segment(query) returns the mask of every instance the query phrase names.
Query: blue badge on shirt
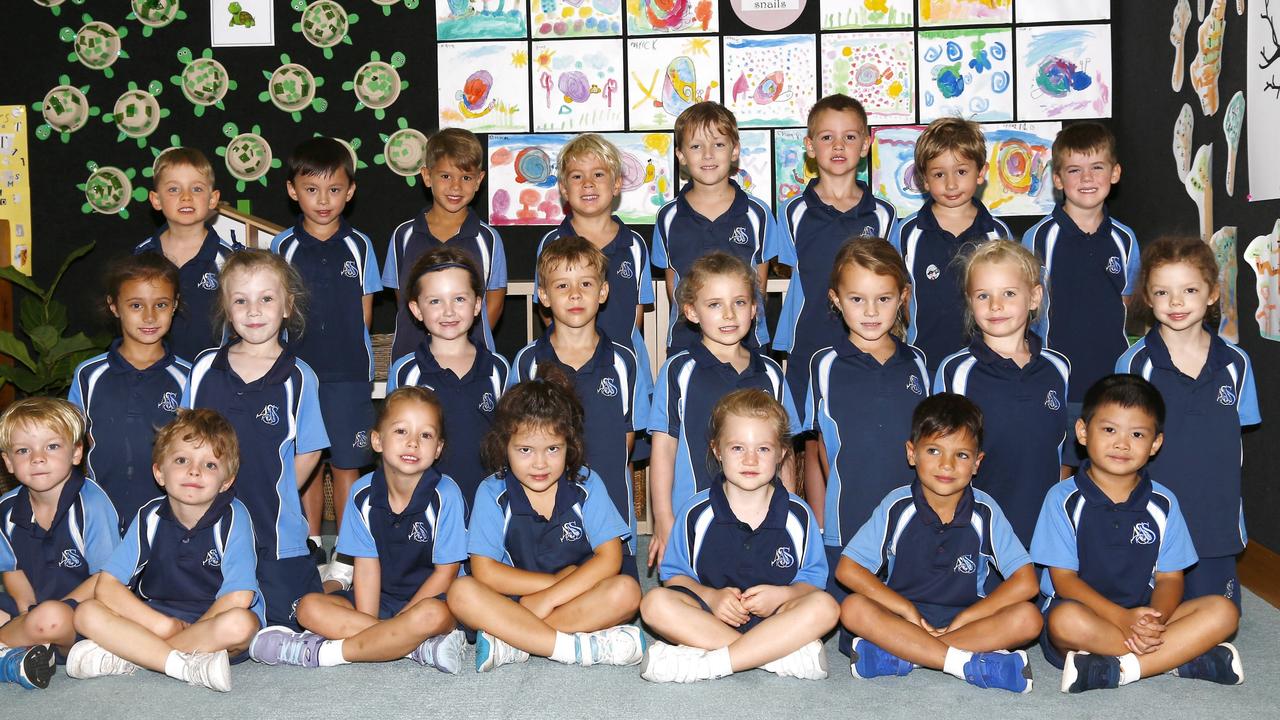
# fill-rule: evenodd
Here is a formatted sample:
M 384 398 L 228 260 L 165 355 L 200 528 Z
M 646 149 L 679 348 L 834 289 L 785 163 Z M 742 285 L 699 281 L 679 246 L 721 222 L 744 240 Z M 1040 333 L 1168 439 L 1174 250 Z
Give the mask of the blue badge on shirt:
M 744 226 L 735 228 L 730 237 L 730 241 L 739 245 L 744 245 L 748 243 L 749 239 L 749 235 L 747 230 Z
M 479 408 L 482 412 L 489 413 L 493 411 L 495 406 L 493 395 L 489 392 L 485 392 L 483 395 L 479 404 Z
M 618 387 L 613 378 L 606 377 L 601 380 L 598 390 L 598 393 L 605 397 L 615 397 L 618 392 Z
M 908 380 L 907 389 L 918 395 L 923 395 L 924 393 L 920 379 L 915 374 L 911 374 Z
M 163 395 L 161 400 L 157 407 L 162 410 L 168 412 L 176 412 L 179 406 L 179 399 L 177 393 L 171 391 L 167 391 Z
M 207 567 L 220 567 L 222 559 L 219 551 L 215 548 L 211 548 L 207 553 L 205 558 L 202 564 Z
M 790 547 L 783 546 L 776 549 L 773 561 L 771 562 L 771 566 L 776 568 L 785 569 L 794 566 L 795 560 Z
M 953 572 L 968 575 L 973 575 L 976 571 L 976 565 L 970 555 L 966 554 L 958 557 L 954 566 Z
M 353 443 L 353 447 L 358 448 L 364 448 L 369 446 L 369 439 L 368 432 L 364 430 L 360 430 L 355 433 Z
M 623 261 L 620 266 L 618 272 L 619 276 L 625 279 L 632 279 L 634 276 L 634 271 L 630 261 Z
M 430 536 L 424 523 L 420 521 L 415 521 L 412 526 L 409 536 L 410 540 L 420 543 L 425 543 L 430 540 Z
M 1052 411 L 1058 411 L 1061 407 L 1061 402 L 1055 391 L 1057 390 L 1049 390 L 1046 397 L 1045 403 L 1045 407 Z
M 1122 268 L 1120 258 L 1116 256 L 1111 256 L 1107 262 L 1107 271 L 1112 274 L 1121 274 Z

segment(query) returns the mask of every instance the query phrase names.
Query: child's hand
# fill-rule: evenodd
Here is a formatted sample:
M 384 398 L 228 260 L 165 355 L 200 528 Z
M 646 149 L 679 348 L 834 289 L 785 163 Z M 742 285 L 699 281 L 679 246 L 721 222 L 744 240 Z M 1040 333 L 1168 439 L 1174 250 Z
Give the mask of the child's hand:
M 768 585 L 759 585 L 748 589 L 741 594 L 741 601 L 744 608 L 753 615 L 760 617 L 771 617 L 785 600 L 786 590 L 780 586 Z
M 945 632 L 945 628 L 941 631 L 937 630 L 929 623 L 928 623 L 914 606 L 907 612 L 901 616 L 911 623 L 920 627 L 935 637 L 940 635 Z
M 713 616 L 732 627 L 739 627 L 748 621 L 750 616 L 741 599 L 741 592 L 736 588 L 728 587 L 713 592 L 713 600 L 710 604 Z
M 1153 612 L 1144 615 L 1135 623 L 1130 626 L 1131 634 L 1126 640 L 1126 646 L 1137 655 L 1152 652 L 1163 644 L 1163 635 L 1168 627 L 1159 621 L 1159 613 Z
M 161 624 L 159 628 L 157 634 L 162 638 L 168 639 L 180 633 L 189 627 L 189 624 L 176 617 L 166 617 L 166 622 Z
M 660 566 L 665 552 L 665 548 L 674 520 L 666 521 L 655 513 L 654 520 L 654 530 L 650 542 L 648 557 L 648 567 Z
M 550 615 L 557 607 L 548 597 L 545 592 L 538 592 L 528 595 L 522 596 L 519 602 L 520 605 L 528 610 L 540 619 L 544 619 Z

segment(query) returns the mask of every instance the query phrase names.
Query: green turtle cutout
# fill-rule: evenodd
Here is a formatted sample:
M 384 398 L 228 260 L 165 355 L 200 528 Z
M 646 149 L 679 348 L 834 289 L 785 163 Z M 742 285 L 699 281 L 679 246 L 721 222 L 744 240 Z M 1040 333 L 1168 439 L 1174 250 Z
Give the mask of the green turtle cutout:
M 96 162 L 90 161 L 85 165 L 90 174 L 85 181 L 76 185 L 77 189 L 84 193 L 86 201 L 80 208 L 84 214 L 97 213 L 109 215 L 116 215 L 123 219 L 128 219 L 129 215 L 128 205 L 131 201 L 140 202 L 147 200 L 148 194 L 146 188 L 134 187 L 133 182 L 138 173 L 134 168 L 123 169 L 112 166 L 99 166 Z
M 177 51 L 177 58 L 184 66 L 180 74 L 171 76 L 169 82 L 181 88 L 184 96 L 194 105 L 193 112 L 196 117 L 202 117 L 208 107 L 215 107 L 220 110 L 226 110 L 222 100 L 228 92 L 237 89 L 238 85 L 230 76 L 224 66 L 213 58 L 213 49 L 206 48 L 197 59 L 189 48 L 183 47 Z
M 397 130 L 388 135 L 380 132 L 379 136 L 384 144 L 383 152 L 375 155 L 374 162 L 385 166 L 394 173 L 404 178 L 409 187 L 416 186 L 419 174 L 425 163 L 427 136 L 420 131 L 411 128 L 407 119 L 402 117 L 397 119 Z
M 108 123 L 113 123 L 119 131 L 118 143 L 130 138 L 135 139 L 139 148 L 146 148 L 147 139 L 158 128 L 160 121 L 170 115 L 169 109 L 161 107 L 156 97 L 163 91 L 164 84 L 157 80 L 152 80 L 144 90 L 134 81 L 129 82 L 126 90 L 116 101 L 112 111 L 103 115 L 103 120 Z
M 187 19 L 187 14 L 180 6 L 181 0 L 131 0 L 132 11 L 127 15 L 125 19 L 135 20 L 143 25 L 142 34 L 145 39 L 151 37 L 157 29 L 165 27 L 176 21 Z
M 34 133 L 39 140 L 46 140 L 58 132 L 61 142 L 66 143 L 70 141 L 71 134 L 84 127 L 89 118 L 99 116 L 102 110 L 88 101 L 89 86 L 72 86 L 68 75 L 64 74 L 58 77 L 59 84 L 50 90 L 41 101 L 32 104 L 32 109 L 40 112 L 44 122 L 35 128 Z
M 315 75 L 307 68 L 291 61 L 289 55 L 283 53 L 280 58 L 282 64 L 274 71 L 262 71 L 267 80 L 267 89 L 259 93 L 258 99 L 262 102 L 270 102 L 281 110 L 289 113 L 295 122 L 302 122 L 302 111 L 309 108 L 317 112 L 324 112 L 328 106 L 327 100 L 316 97 L 316 89 L 324 85 L 324 79 Z
M 118 59 L 130 57 L 121 47 L 122 40 L 127 34 L 128 28 L 123 26 L 115 27 L 107 23 L 94 20 L 92 16 L 87 13 L 81 15 L 82 25 L 78 30 L 64 26 L 59 32 L 59 38 L 64 42 L 71 43 L 73 48 L 66 58 L 70 62 L 77 62 L 88 68 L 101 71 L 108 78 L 114 77 L 112 66 Z
M 376 50 L 370 53 L 370 61 L 360 67 L 352 80 L 343 83 L 343 90 L 353 91 L 357 99 L 355 110 L 359 111 L 365 108 L 373 109 L 376 119 L 385 119 L 385 109 L 395 103 L 403 90 L 408 88 L 409 83 L 401 79 L 397 69 L 405 65 L 405 56 L 399 52 L 394 52 L 389 62 L 383 61 Z
M 316 0 L 308 4 L 307 0 L 292 0 L 291 7 L 302 13 L 299 22 L 292 24 L 292 31 L 301 33 L 309 43 L 322 49 L 325 59 L 333 59 L 333 47 L 340 44 L 352 45 L 352 40 L 349 34 L 350 27 L 358 22 L 358 15 L 347 12 L 336 0 Z
M 275 157 L 269 144 L 261 134 L 261 126 L 254 124 L 248 132 L 240 132 L 236 124 L 228 121 L 223 127 L 223 134 L 230 139 L 225 146 L 217 148 L 216 153 L 223 158 L 229 172 L 236 180 L 237 192 L 243 192 L 249 182 L 258 181 L 263 187 L 267 186 L 266 174 L 271 170 L 282 166 L 281 160 Z

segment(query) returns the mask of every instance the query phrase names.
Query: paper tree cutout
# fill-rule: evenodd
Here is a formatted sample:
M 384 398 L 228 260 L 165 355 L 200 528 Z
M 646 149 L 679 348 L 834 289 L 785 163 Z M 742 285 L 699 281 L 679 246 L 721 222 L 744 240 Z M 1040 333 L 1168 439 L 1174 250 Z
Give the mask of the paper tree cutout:
M 1280 341 L 1280 220 L 1277 220 L 1269 234 L 1255 237 L 1244 251 L 1243 256 L 1255 273 L 1258 303 L 1255 315 L 1261 337 L 1268 340 Z
M 1175 50 L 1175 54 L 1172 72 L 1172 88 L 1175 93 L 1181 91 L 1184 79 L 1185 47 L 1186 32 L 1191 22 L 1191 12 L 1188 0 L 1179 0 L 1173 11 L 1173 17 L 1170 35 L 1170 41 Z
M 1212 182 L 1211 178 L 1212 156 L 1212 145 L 1204 145 L 1197 150 L 1190 169 L 1184 181 L 1184 185 L 1188 194 L 1198 207 L 1200 234 L 1202 241 L 1208 243 L 1212 233 Z
M 1200 99 L 1202 111 L 1207 116 L 1215 115 L 1219 104 L 1218 82 L 1222 67 L 1222 51 L 1225 29 L 1225 0 L 1214 0 L 1207 17 L 1201 25 L 1198 32 L 1198 50 L 1190 68 L 1192 84 Z
M 1227 106 L 1223 121 L 1223 126 L 1227 144 L 1227 157 L 1225 183 L 1228 196 L 1234 196 L 1235 172 L 1239 143 L 1245 115 L 1245 96 L 1241 91 L 1237 91 L 1232 97 Z
M 1190 104 L 1184 104 L 1175 123 L 1173 138 L 1173 154 L 1179 179 L 1184 182 L 1191 166 L 1192 154 L 1192 138 L 1194 126 L 1194 115 Z

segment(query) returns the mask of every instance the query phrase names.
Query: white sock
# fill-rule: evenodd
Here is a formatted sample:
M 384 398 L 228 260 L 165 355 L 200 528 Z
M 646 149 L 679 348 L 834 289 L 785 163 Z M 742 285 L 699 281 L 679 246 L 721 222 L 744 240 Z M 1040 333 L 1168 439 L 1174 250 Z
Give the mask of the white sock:
M 964 668 L 965 664 L 971 659 L 973 653 L 969 651 L 965 651 L 954 647 L 949 647 L 945 657 L 943 671 L 946 673 L 962 680 L 965 680 Z
M 312 535 L 308 537 L 308 541 L 314 542 L 318 546 L 323 547 L 322 537 L 319 535 Z
M 331 667 L 350 663 L 343 655 L 343 644 L 344 640 L 327 640 L 320 645 L 317 654 L 318 663 L 320 667 Z
M 714 679 L 724 677 L 733 674 L 732 666 L 728 646 L 708 652 L 705 657 L 707 663 L 708 679 Z
M 557 631 L 556 636 L 554 649 L 549 659 L 565 664 L 576 664 L 579 660 L 577 648 L 577 635 Z
M 1118 657 L 1121 669 L 1120 674 L 1119 685 L 1122 686 L 1141 679 L 1141 670 L 1138 657 L 1134 653 L 1130 652 Z
M 172 650 L 166 658 L 164 671 L 167 676 L 175 679 L 184 681 L 187 679 L 186 672 L 186 658 L 176 650 Z

